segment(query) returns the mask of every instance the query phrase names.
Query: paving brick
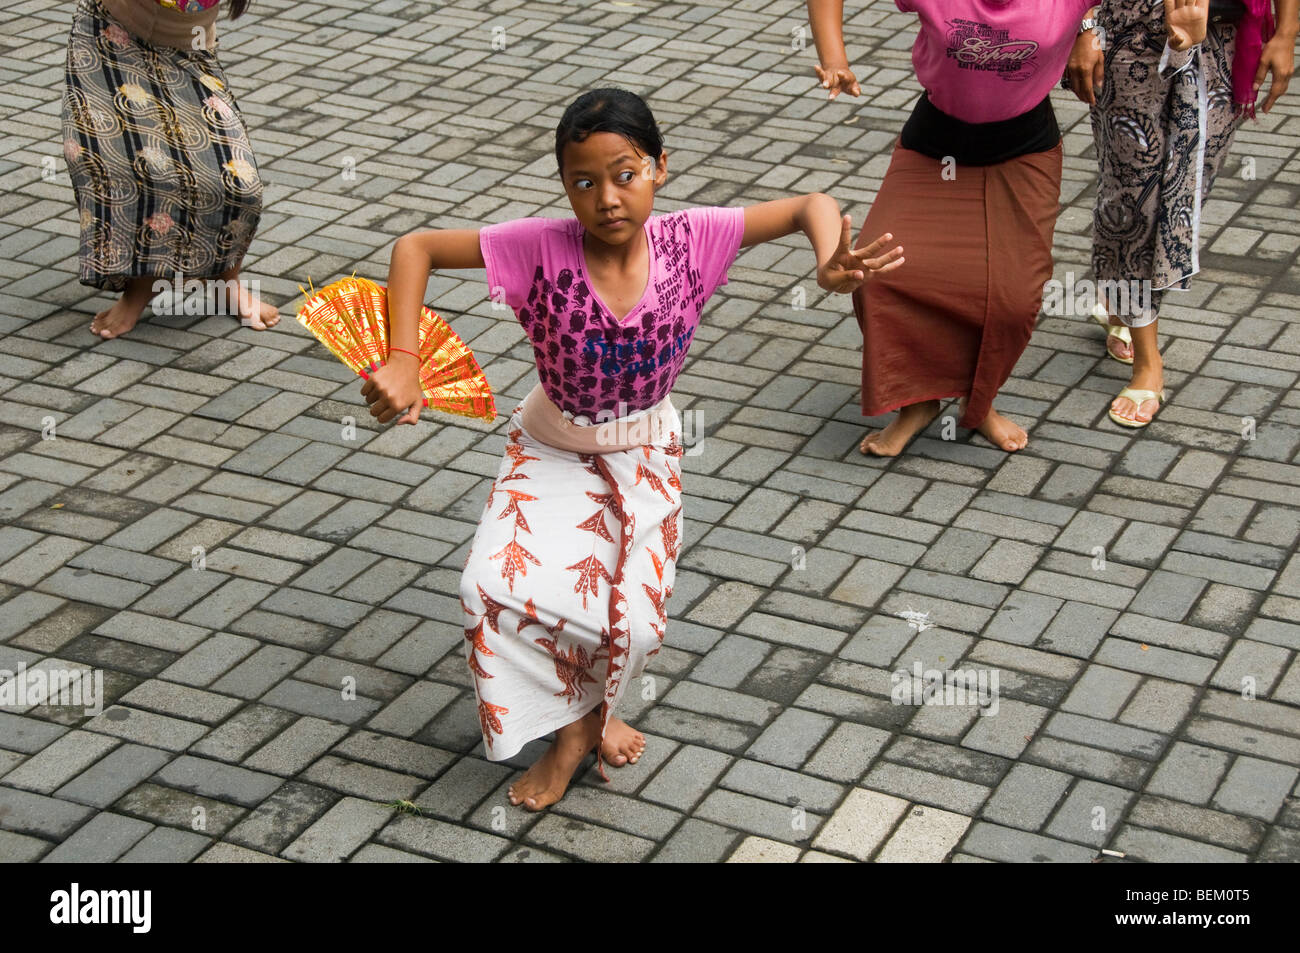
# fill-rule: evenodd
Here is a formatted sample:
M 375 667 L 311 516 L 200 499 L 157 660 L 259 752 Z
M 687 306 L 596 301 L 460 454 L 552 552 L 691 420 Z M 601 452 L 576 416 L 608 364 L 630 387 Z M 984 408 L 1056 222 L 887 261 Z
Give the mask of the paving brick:
M 1024 754 L 1026 760 L 1075 775 L 1134 789 L 1138 788 L 1151 768 L 1149 762 L 1094 748 L 1078 743 L 1040 736 L 1036 738 Z
M 276 855 L 294 841 L 332 806 L 340 800 L 340 796 L 332 791 L 296 781 L 289 781 L 284 784 L 225 834 L 226 839 L 250 849 Z
M 1206 805 L 1217 788 L 1231 759 L 1230 754 L 1210 748 L 1179 741 L 1174 743 L 1151 777 L 1146 788 L 1147 792 L 1201 805 Z
M 822 816 L 798 806 L 788 806 L 730 791 L 715 790 L 695 809 L 694 816 L 754 834 L 788 843 L 806 842 L 818 828 L 823 820 Z
M 731 762 L 731 758 L 720 752 L 692 745 L 685 745 L 679 749 L 667 763 L 642 790 L 641 796 L 647 800 L 685 811 L 693 807 L 715 783 L 717 779 Z
M 891 794 L 908 800 L 941 808 L 960 814 L 974 815 L 991 794 L 987 787 L 959 779 L 935 774 L 899 764 L 881 761 L 859 783 L 866 788 Z
M 735 762 L 727 773 L 718 782 L 721 787 L 792 806 L 802 806 L 821 813 L 827 812 L 840 800 L 844 793 L 842 786 L 826 781 L 809 777 L 800 773 L 743 759 Z
M 1285 648 L 1245 639 L 1235 642 L 1209 681 L 1212 686 L 1228 690 L 1267 696 L 1279 680 L 1292 656 L 1291 652 Z
M 1111 845 L 1111 849 L 1121 851 L 1134 860 L 1158 863 L 1221 863 L 1244 862 L 1248 859 L 1245 853 L 1234 851 L 1167 833 L 1126 824 L 1120 830 Z
M 1028 830 L 1036 830 L 1042 827 L 1072 781 L 1070 775 L 1031 764 L 1017 763 L 1012 767 L 983 808 L 982 817 L 998 824 Z
M 281 851 L 287 859 L 312 862 L 339 862 L 344 860 L 372 835 L 383 827 L 392 815 L 392 809 L 380 804 L 349 797 L 340 801 Z
M 280 778 L 233 765 L 186 755 L 171 762 L 157 773 L 156 779 L 169 787 L 184 791 L 189 791 L 214 799 L 234 802 L 249 807 L 255 806 L 275 791 L 282 782 Z
M 154 773 L 171 758 L 166 751 L 134 744 L 124 744 L 115 749 L 54 792 L 59 798 L 104 809 Z
M 913 806 L 895 832 L 874 859 L 882 863 L 936 863 L 945 860 L 971 823 L 972 818 L 927 807 Z
M 1136 674 L 1099 665 L 1091 665 L 1086 668 L 1061 706 L 1062 710 L 1101 719 L 1111 720 L 1117 716 L 1142 680 Z
M 979 715 L 961 740 L 961 746 L 1008 758 L 1017 757 L 1029 743 L 1049 714 L 1048 709 L 1011 699 L 999 699 L 996 714 L 991 706 L 981 707 L 981 711 L 992 713 Z
M 1120 714 L 1120 720 L 1125 723 L 1167 734 L 1172 732 L 1182 721 L 1191 709 L 1196 697 L 1196 690 L 1191 686 L 1158 679 L 1146 679 Z
M 1065 712 L 1061 712 L 1052 716 L 1045 726 L 1046 733 L 1055 737 L 1142 758 L 1156 759 L 1165 747 L 1165 738 L 1159 734 Z
M 118 859 L 122 863 L 184 863 L 192 860 L 213 843 L 210 839 L 196 833 L 168 828 L 154 827 Z
M 0 824 L 5 829 L 16 833 L 40 836 L 53 839 L 61 839 L 66 837 L 94 813 L 92 809 L 65 799 L 0 786 Z
M 106 711 L 92 719 L 58 705 L 0 712 L 0 794 L 65 801 L 91 813 L 61 833 L 15 831 L 0 817 L 0 858 L 229 862 L 338 859 L 360 862 L 629 860 L 855 862 L 855 852 L 811 846 L 855 796 L 896 799 L 904 808 L 865 859 L 971 862 L 1093 859 L 1103 843 L 1142 861 L 1296 860 L 1300 853 L 1300 557 L 1292 552 L 1300 525 L 1300 290 L 1286 269 L 1299 245 L 1276 210 L 1296 203 L 1281 159 L 1207 204 L 1216 262 L 1166 313 L 1164 355 L 1179 397 L 1147 434 L 1109 430 L 1101 408 L 1123 376 L 1099 351 L 1097 329 L 1047 317 L 1001 393 L 1000 406 L 1033 432 L 1032 456 L 1002 454 L 977 436 L 945 441 L 940 420 L 893 461 L 858 454 L 864 423 L 857 401 L 862 338 L 843 297 L 825 296 L 794 314 L 784 294 L 806 279 L 806 256 L 787 241 L 744 249 L 675 388 L 691 440 L 682 462 L 690 501 L 666 645 L 649 663 L 657 698 L 630 697 L 627 710 L 650 744 L 640 763 L 601 782 L 586 762 L 563 803 L 540 816 L 508 806 L 503 792 L 546 740 L 503 763 L 485 762 L 463 649 L 458 574 L 505 447 L 504 427 L 429 413 L 418 427 L 381 427 L 365 414 L 356 377 L 292 322 L 266 335 L 213 316 L 144 321 L 122 341 L 85 337 L 88 290 L 77 284 L 67 195 L 40 179 L 10 181 L 0 208 L 0 255 L 10 276 L 0 310 L 0 667 L 83 665 L 104 671 Z M 301 135 L 319 93 L 292 81 L 313 66 L 294 44 L 303 24 L 271 10 L 249 52 L 266 61 L 250 115 L 277 189 L 253 251 L 271 295 L 288 302 L 304 263 L 327 276 L 382 267 L 393 238 L 440 214 L 466 226 L 538 214 L 554 167 L 517 150 L 536 111 L 490 98 L 500 91 L 587 87 L 613 72 L 662 77 L 656 96 L 694 166 L 661 213 L 686 204 L 742 204 L 789 192 L 834 191 L 839 171 L 808 171 L 824 146 L 854 150 L 877 185 L 914 96 L 907 69 L 881 68 L 864 79 L 880 127 L 864 131 L 797 99 L 807 91 L 738 44 L 781 12 L 746 8 L 744 22 L 691 3 L 630 33 L 602 20 L 571 42 L 564 9 L 536 6 L 513 29 L 541 53 L 525 70 L 501 60 L 485 86 L 448 81 L 427 51 L 397 64 L 421 30 L 458 49 L 451 66 L 481 66 L 480 24 L 400 3 L 345 15 L 347 31 L 321 41 L 348 93 Z M 430 293 L 487 365 L 505 414 L 533 384 L 532 359 L 510 310 L 482 307 L 481 279 L 436 275 Z M 338 191 L 327 174 L 349 127 L 398 128 L 432 102 L 476 120 L 396 137 L 398 161 L 361 156 L 365 175 Z M 893 704 L 891 675 L 927 668 L 997 673 L 996 707 Z M 1092 203 L 1088 136 L 1070 136 L 1057 258 L 1077 260 Z M 5 87 L 18 127 L 48 128 L 58 88 L 18 75 Z M 728 134 L 695 134 L 683 122 L 736 88 L 757 111 Z M 902 15 L 849 22 L 856 31 L 903 64 L 917 21 Z M 1252 149 L 1284 155 L 1290 127 L 1255 130 Z M 354 77 L 376 43 L 397 67 Z M 504 135 L 505 151 L 476 148 L 473 124 Z M 36 30 L 31 77 L 55 75 Z M 401 793 L 420 803 L 423 818 L 382 806 Z M 794 127 L 753 123 L 795 109 Z M 211 765 L 212 783 L 184 779 L 196 764 Z M 253 779 L 280 786 L 254 805 Z M 1091 826 L 1090 807 L 1106 807 L 1105 831 Z M 58 440 L 41 440 L 45 418 L 56 421 Z M 406 159 L 432 160 L 422 179 Z
M 733 846 L 742 836 L 734 831 L 694 818 L 687 818 L 670 838 L 664 842 L 650 859 L 654 863 L 691 863 L 716 862 L 730 856 Z
M 1125 789 L 1084 779 L 1077 782 L 1043 831 L 1048 836 L 1091 845 L 1099 848 L 1106 844 L 1124 816 L 1126 808 L 1136 795 Z
M 118 745 L 118 741 L 92 732 L 72 731 L 61 736 L 1 777 L 3 784 L 43 794 L 51 794 Z
M 96 815 L 42 859 L 46 863 L 108 863 L 117 860 L 137 843 L 152 829 L 153 825 L 137 819 L 106 812 Z
M 1095 854 L 1093 849 L 1036 834 L 1017 830 L 977 820 L 961 843 L 961 850 L 987 859 L 1016 863 L 1033 862 L 1080 863 L 1091 862 Z
M 789 768 L 798 768 L 834 727 L 834 720 L 823 715 L 798 709 L 787 709 L 780 714 L 762 733 L 746 753 L 750 758 Z
M 100 732 L 141 744 L 176 751 L 184 750 L 208 731 L 206 726 L 187 720 L 160 715 L 139 709 L 118 705 L 114 705 L 85 724 L 87 730 Z
M 1295 783 L 1300 772 L 1296 768 L 1257 758 L 1242 756 L 1236 759 L 1211 802 L 1212 807 L 1238 815 L 1245 815 L 1271 822 L 1277 815 L 1288 792 Z
M 39 838 L 0 830 L 0 862 L 9 863 L 25 863 L 34 862 L 50 850 L 52 846 L 50 842 Z

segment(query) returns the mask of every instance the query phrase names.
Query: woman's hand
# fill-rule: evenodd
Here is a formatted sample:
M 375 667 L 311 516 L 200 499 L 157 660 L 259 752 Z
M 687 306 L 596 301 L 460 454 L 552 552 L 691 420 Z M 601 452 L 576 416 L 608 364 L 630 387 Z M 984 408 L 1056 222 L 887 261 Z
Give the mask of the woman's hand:
M 1100 38 L 1094 30 L 1086 30 L 1076 38 L 1067 66 L 1067 71 L 1071 89 L 1080 100 L 1090 105 L 1096 105 L 1096 92 L 1102 87 L 1104 70 L 1104 52 Z
M 1295 36 L 1277 33 L 1264 47 L 1253 84 L 1253 90 L 1257 96 L 1268 73 L 1272 73 L 1268 95 L 1262 107 L 1262 112 L 1267 113 L 1280 96 L 1285 93 L 1294 70 L 1294 54 Z
M 893 234 L 885 233 L 867 246 L 856 250 L 850 248 L 851 236 L 851 217 L 847 214 L 842 217 L 841 234 L 838 247 L 829 259 L 817 269 L 818 285 L 825 290 L 837 293 L 850 293 L 871 278 L 899 267 L 904 262 L 902 245 L 895 247 L 883 255 L 875 256 L 892 242 Z
M 1170 49 L 1181 52 L 1204 41 L 1208 27 L 1209 0 L 1163 0 L 1166 28 Z
M 860 95 L 861 91 L 855 76 L 846 59 L 824 66 L 820 63 L 814 66 L 822 87 L 829 90 L 828 100 L 832 100 L 841 92 L 846 92 L 855 97 Z
M 415 357 L 402 351 L 392 351 L 389 356 L 389 361 L 372 372 L 362 388 L 362 395 L 370 406 L 370 414 L 381 423 L 388 423 L 396 417 L 397 424 L 415 424 L 419 419 L 423 397 L 418 374 L 419 363 Z

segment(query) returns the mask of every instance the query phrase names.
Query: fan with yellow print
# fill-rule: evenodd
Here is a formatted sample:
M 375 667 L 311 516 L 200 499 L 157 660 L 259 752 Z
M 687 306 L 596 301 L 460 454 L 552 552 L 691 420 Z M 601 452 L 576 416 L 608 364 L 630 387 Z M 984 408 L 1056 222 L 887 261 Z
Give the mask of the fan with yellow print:
M 296 319 L 348 367 L 368 380 L 369 373 L 386 362 L 389 353 L 386 288 L 356 275 L 334 282 L 310 294 L 299 286 L 307 298 Z M 497 412 L 489 385 L 473 353 L 440 315 L 423 306 L 419 327 L 419 373 L 424 407 L 490 422 L 494 420 Z

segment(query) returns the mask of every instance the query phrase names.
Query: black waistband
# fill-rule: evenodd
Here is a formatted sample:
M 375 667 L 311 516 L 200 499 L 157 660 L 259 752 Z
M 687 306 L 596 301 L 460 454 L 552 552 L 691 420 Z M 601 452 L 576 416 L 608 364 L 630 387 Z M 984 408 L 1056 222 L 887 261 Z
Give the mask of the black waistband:
M 901 138 L 902 146 L 936 159 L 951 157 L 959 165 L 991 165 L 1031 153 L 1049 151 L 1060 141 L 1061 135 L 1049 96 L 1025 113 L 1006 120 L 984 123 L 969 123 L 944 113 L 930 101 L 928 94 L 923 94 L 903 128 Z

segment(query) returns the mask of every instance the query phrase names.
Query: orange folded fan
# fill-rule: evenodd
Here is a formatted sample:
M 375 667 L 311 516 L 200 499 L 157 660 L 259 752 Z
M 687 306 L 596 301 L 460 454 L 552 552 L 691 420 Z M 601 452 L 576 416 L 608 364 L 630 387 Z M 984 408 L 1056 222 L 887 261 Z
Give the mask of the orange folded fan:
M 386 362 L 389 353 L 386 288 L 371 281 L 353 276 L 336 281 L 309 294 L 299 286 L 308 299 L 297 313 L 297 320 L 342 362 L 363 377 Z M 419 373 L 424 407 L 491 422 L 496 416 L 494 398 L 484 374 L 472 352 L 442 318 L 426 306 L 422 308 L 419 330 Z

